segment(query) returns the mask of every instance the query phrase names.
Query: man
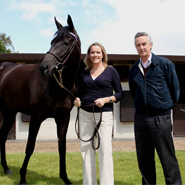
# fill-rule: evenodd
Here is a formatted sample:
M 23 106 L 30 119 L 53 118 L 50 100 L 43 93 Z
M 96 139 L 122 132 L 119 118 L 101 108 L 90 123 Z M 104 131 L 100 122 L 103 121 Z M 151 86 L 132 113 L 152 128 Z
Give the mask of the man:
M 172 129 L 171 115 L 171 110 L 178 101 L 180 91 L 178 79 L 176 73 L 174 64 L 166 58 L 160 57 L 155 55 L 151 52 L 153 43 L 149 34 L 144 32 L 140 32 L 135 35 L 135 46 L 140 57 L 140 60 L 132 66 L 129 72 L 129 80 L 130 92 L 134 98 L 135 110 L 136 108 L 134 126 L 136 146 L 139 168 L 142 175 L 142 184 L 156 184 L 155 154 L 155 149 L 156 149 L 162 165 L 164 173 L 166 184 L 180 185 L 182 182 L 179 168 L 175 153 L 172 135 L 171 133 Z

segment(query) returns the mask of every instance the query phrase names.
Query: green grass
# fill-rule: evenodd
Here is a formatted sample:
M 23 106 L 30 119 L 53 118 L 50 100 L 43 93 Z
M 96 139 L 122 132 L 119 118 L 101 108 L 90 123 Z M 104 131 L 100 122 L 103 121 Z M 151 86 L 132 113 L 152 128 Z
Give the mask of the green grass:
M 64 184 L 62 180 L 59 177 L 59 160 L 58 153 L 34 153 L 31 158 L 28 166 L 27 173 L 27 183 L 31 185 L 33 184 L 42 185 L 60 184 Z M 141 184 L 141 176 L 139 171 L 135 152 L 113 152 L 114 164 L 114 173 L 115 185 L 136 185 Z M 7 161 L 9 166 L 13 173 L 13 175 L 4 175 L 2 167 L 0 165 L 0 185 L 7 185 L 18 184 L 20 179 L 19 172 L 24 159 L 24 153 L 18 153 L 13 154 L 7 153 Z M 82 161 L 80 152 L 69 152 L 66 154 L 67 172 L 68 176 L 71 181 L 76 185 L 82 185 L 83 180 Z M 178 160 L 182 176 L 183 184 L 185 184 L 185 151 L 176 151 L 176 155 Z M 157 180 L 157 184 L 161 185 L 165 184 L 164 176 L 163 175 L 163 171 L 157 155 L 156 156 Z M 97 159 L 97 176 L 99 180 L 98 169 L 98 157 Z

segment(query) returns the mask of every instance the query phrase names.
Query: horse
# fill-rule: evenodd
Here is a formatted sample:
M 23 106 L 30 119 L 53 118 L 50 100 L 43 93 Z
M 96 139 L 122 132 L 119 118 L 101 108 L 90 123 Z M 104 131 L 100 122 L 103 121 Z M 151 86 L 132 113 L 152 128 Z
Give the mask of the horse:
M 57 30 L 55 36 L 51 42 L 51 46 L 49 50 L 40 61 L 33 65 L 27 65 L 8 62 L 4 62 L 0 64 L 0 106 L 3 116 L 3 124 L 0 131 L 0 141 L 1 163 L 5 174 L 12 174 L 12 172 L 7 165 L 6 156 L 5 145 L 8 133 L 14 122 L 16 114 L 20 112 L 31 116 L 29 127 L 29 131 L 25 153 L 24 161 L 20 170 L 20 184 L 27 184 L 26 179 L 26 172 L 30 157 L 33 154 L 37 135 L 41 124 L 46 118 L 54 118 L 57 128 L 58 145 L 60 168 L 59 176 L 63 180 L 65 184 L 72 184 L 68 178 L 66 171 L 66 137 L 70 116 L 70 112 L 74 104 L 73 102 L 77 92 L 77 81 L 80 67 L 81 43 L 80 39 L 75 29 L 71 16 L 69 14 L 67 20 L 68 26 L 63 26 L 57 21 L 56 17 L 54 17 Z

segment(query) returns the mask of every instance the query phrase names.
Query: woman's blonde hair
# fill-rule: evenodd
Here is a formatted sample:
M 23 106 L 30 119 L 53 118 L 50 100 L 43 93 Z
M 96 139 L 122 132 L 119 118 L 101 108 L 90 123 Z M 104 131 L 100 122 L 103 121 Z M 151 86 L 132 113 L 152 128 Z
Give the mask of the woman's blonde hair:
M 102 62 L 105 68 L 107 65 L 108 57 L 106 53 L 106 51 L 102 44 L 101 44 L 97 42 L 94 43 L 92 43 L 89 47 L 87 51 L 86 58 L 85 56 L 84 62 L 86 66 L 86 69 L 89 70 L 92 66 L 91 60 L 90 60 L 89 56 L 91 49 L 92 46 L 99 46 L 101 49 L 103 55 Z

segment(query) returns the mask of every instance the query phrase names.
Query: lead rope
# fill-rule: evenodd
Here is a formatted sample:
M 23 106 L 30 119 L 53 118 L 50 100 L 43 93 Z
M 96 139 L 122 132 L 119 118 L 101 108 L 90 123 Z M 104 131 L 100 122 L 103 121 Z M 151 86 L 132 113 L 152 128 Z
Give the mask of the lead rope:
M 59 81 L 58 79 L 55 74 L 55 72 L 53 75 L 56 81 L 60 87 L 64 89 L 70 94 L 71 94 L 71 96 L 75 99 L 77 98 L 63 85 L 62 76 L 62 70 L 57 70 L 59 74 Z
M 91 138 L 87 140 L 83 140 L 80 136 L 80 132 L 79 115 L 79 111 L 80 107 L 78 107 L 77 112 L 77 114 L 75 124 L 75 130 L 77 135 L 80 140 L 84 142 L 88 142 L 92 140 L 92 146 L 94 150 L 97 150 L 99 148 L 100 144 L 100 138 L 98 130 L 100 126 L 102 119 L 102 107 L 101 110 L 100 115 L 100 119 L 97 125 L 96 122 L 94 113 L 94 109 L 95 105 L 94 103 L 91 105 L 89 106 L 93 106 L 93 112 L 94 126 L 95 128 L 93 134 Z M 65 87 L 63 84 L 62 77 L 62 70 L 57 70 L 59 74 L 59 81 L 58 79 L 55 74 L 55 73 L 53 74 L 56 81 L 60 87 L 64 89 L 75 99 L 77 98 L 66 88 Z M 97 136 L 98 142 L 97 147 L 95 147 L 95 144 L 94 140 L 95 136 Z M 78 132 L 77 129 L 77 123 L 78 125 Z
M 92 141 L 92 146 L 94 150 L 97 150 L 99 148 L 100 144 L 100 138 L 98 130 L 100 126 L 102 119 L 102 107 L 101 110 L 100 115 L 100 119 L 97 125 L 96 122 L 94 112 L 94 110 L 95 104 L 89 106 L 93 106 L 93 111 L 94 127 L 95 127 L 92 137 L 86 140 L 83 140 L 80 136 L 80 130 L 79 117 L 79 113 L 80 107 L 78 107 L 77 111 L 77 115 L 75 123 L 75 130 L 78 137 L 81 141 L 86 142 Z M 97 136 L 98 142 L 97 147 L 95 147 L 95 143 L 94 140 L 95 136 Z M 78 128 L 77 130 L 77 126 L 78 124 Z

